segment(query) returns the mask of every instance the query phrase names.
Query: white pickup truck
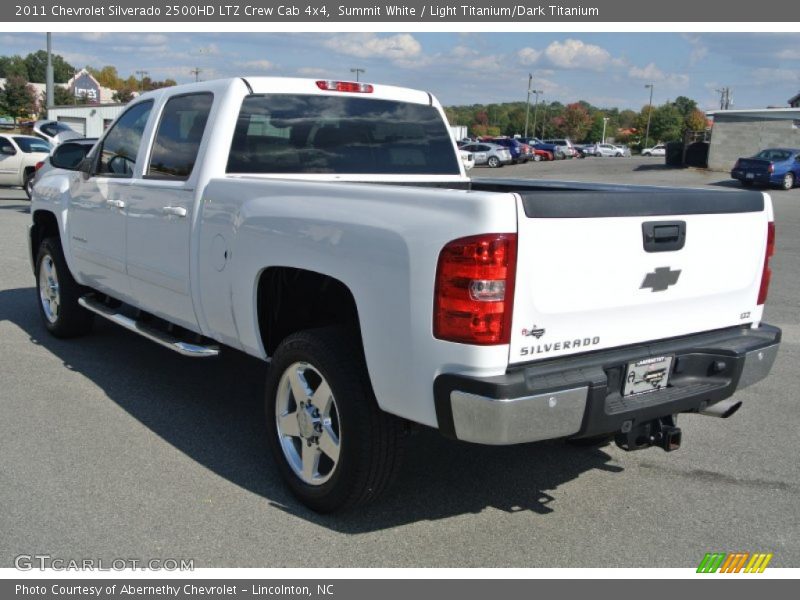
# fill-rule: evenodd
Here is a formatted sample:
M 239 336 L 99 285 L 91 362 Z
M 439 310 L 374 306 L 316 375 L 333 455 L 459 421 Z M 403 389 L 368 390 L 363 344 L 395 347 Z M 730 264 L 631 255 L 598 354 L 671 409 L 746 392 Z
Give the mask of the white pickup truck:
M 514 444 L 554 438 L 585 440 L 613 436 L 626 451 L 657 445 L 669 451 L 680 446 L 679 412 L 729 416 L 740 406 L 733 392 L 767 376 L 780 344 L 780 330 L 761 323 L 774 245 L 773 212 L 768 194 L 521 180 L 467 179 L 440 104 L 430 93 L 375 84 L 281 78 L 241 78 L 179 86 L 146 93 L 134 100 L 75 169 L 52 169 L 35 185 L 29 241 L 37 285 L 37 304 L 48 331 L 62 337 L 84 334 L 97 314 L 188 357 L 214 357 L 225 344 L 266 361 L 266 429 L 279 471 L 299 499 L 317 511 L 331 511 L 369 501 L 384 489 L 398 467 L 402 440 L 411 423 L 432 427 L 453 438 L 484 444 Z

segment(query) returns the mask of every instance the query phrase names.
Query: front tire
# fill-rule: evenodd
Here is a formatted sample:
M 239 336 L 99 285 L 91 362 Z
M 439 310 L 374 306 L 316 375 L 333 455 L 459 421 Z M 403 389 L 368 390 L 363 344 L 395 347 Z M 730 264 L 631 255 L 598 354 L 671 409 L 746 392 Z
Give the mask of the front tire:
M 795 176 L 791 173 L 786 173 L 783 178 L 781 188 L 786 191 L 790 190 L 794 187 L 795 181 Z
M 286 338 L 275 352 L 267 376 L 265 401 L 269 445 L 281 475 L 294 495 L 305 505 L 317 512 L 327 513 L 368 503 L 380 495 L 390 483 L 400 464 L 402 428 L 400 420 L 380 410 L 371 388 L 362 351 L 353 333 L 344 328 L 331 327 L 295 333 Z
M 43 240 L 39 248 L 36 265 L 37 292 L 39 311 L 45 326 L 51 334 L 62 339 L 82 335 L 90 331 L 93 321 L 93 315 L 78 304 L 78 299 L 87 291 L 74 280 L 66 263 L 59 238 L 48 238 Z

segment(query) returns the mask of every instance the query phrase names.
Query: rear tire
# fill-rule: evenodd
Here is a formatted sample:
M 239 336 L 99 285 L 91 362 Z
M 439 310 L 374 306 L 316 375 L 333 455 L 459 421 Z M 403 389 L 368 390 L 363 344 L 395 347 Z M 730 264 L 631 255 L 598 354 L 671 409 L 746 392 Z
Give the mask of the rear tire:
M 403 426 L 400 420 L 379 409 L 371 387 L 362 350 L 353 333 L 343 327 L 328 327 L 295 333 L 286 338 L 275 351 L 267 376 L 265 402 L 269 445 L 281 475 L 294 495 L 305 505 L 317 512 L 327 513 L 369 503 L 380 495 L 390 484 L 401 462 Z
M 25 174 L 23 184 L 23 188 L 27 196 L 28 200 L 31 200 L 32 196 L 34 179 L 35 177 L 35 172 L 30 172 Z
M 795 176 L 791 173 L 785 173 L 782 183 L 781 188 L 786 191 L 790 190 L 794 187 L 795 181 Z
M 487 165 L 491 168 L 497 168 L 500 166 L 500 162 L 498 158 L 494 156 L 490 156 L 487 161 Z
M 75 337 L 89 332 L 93 322 L 93 314 L 79 305 L 77 300 L 88 291 L 78 284 L 72 276 L 66 263 L 59 238 L 47 238 L 40 244 L 36 264 L 37 292 L 39 311 L 45 326 L 52 335 L 61 338 Z

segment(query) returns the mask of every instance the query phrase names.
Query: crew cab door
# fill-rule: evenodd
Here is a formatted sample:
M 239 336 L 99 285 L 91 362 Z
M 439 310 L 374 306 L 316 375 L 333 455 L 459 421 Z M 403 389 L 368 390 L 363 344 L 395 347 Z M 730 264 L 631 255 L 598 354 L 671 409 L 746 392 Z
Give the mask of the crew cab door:
M 108 293 L 123 300 L 128 300 L 130 289 L 125 267 L 126 255 L 125 233 L 126 201 L 136 168 L 141 159 L 141 142 L 153 105 L 153 101 L 143 101 L 130 107 L 108 131 L 91 156 L 94 163 L 89 175 L 77 178 L 70 189 L 69 217 L 67 221 L 68 244 L 78 272 L 85 284 Z
M 22 185 L 20 173 L 21 163 L 21 153 L 7 136 L 0 136 L 0 185 Z
M 197 328 L 190 288 L 191 237 L 197 176 L 194 169 L 213 101 L 212 93 L 203 92 L 173 96 L 167 99 L 161 111 L 146 165 L 140 178 L 133 182 L 128 195 L 128 212 L 126 229 L 127 247 L 127 271 L 130 278 L 132 292 L 138 306 L 163 318 L 193 330 Z

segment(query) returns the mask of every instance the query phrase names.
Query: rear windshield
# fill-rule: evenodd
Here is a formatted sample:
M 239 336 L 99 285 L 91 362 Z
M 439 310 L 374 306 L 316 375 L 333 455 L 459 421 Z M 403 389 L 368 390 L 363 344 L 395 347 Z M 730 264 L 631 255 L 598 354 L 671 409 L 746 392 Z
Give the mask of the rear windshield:
M 228 173 L 371 174 L 435 174 L 460 175 L 459 166 L 450 135 L 437 109 L 432 106 L 365 98 L 307 95 L 270 94 L 249 96 L 243 102 L 237 123 L 227 167 Z
M 41 125 L 40 128 L 42 131 L 48 135 L 53 136 L 65 131 L 74 132 L 74 130 L 67 125 L 60 122 L 54 121 Z
M 785 150 L 773 149 L 766 149 L 768 150 L 763 150 L 758 153 L 754 158 L 764 159 L 772 161 L 785 161 L 789 159 L 791 155 L 791 152 Z
M 37 152 L 42 153 L 49 153 L 51 149 L 50 145 L 47 141 L 32 137 L 14 137 L 15 142 L 24 153 L 32 153 Z

